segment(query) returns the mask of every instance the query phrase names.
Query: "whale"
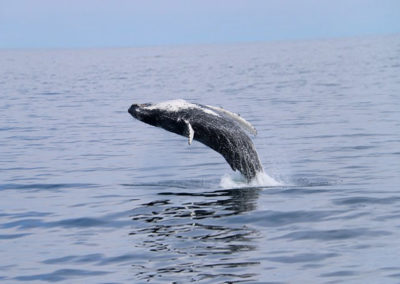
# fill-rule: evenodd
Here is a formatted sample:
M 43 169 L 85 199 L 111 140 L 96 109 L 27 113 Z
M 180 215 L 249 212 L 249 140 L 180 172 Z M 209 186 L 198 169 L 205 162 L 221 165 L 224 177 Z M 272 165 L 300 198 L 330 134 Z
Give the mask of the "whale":
M 140 121 L 153 126 L 162 128 L 170 132 L 186 137 L 189 145 L 191 145 L 193 140 L 197 141 L 209 147 L 222 155 L 233 171 L 238 171 L 244 176 L 247 181 L 254 179 L 258 173 L 263 171 L 261 163 L 254 145 L 248 134 L 256 135 L 257 131 L 251 124 L 239 115 L 220 107 L 211 106 L 188 102 L 182 99 L 179 99 L 155 103 L 132 104 L 128 111 L 133 117 Z

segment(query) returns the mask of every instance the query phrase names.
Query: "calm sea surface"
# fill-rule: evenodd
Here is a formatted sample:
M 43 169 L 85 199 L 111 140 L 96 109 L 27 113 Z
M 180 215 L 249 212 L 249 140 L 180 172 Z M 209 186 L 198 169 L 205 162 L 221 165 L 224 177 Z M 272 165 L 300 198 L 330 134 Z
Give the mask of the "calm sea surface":
M 0 50 L 0 283 L 189 283 L 400 283 L 400 36 L 343 39 L 226 45 L 146 48 L 69 50 Z M 240 114 L 257 128 L 258 134 L 254 141 L 266 173 L 283 184 L 279 186 L 244 186 L 219 154 L 197 142 L 188 147 L 186 138 L 146 125 L 134 119 L 126 112 L 132 103 L 157 102 L 175 98 L 223 107 Z

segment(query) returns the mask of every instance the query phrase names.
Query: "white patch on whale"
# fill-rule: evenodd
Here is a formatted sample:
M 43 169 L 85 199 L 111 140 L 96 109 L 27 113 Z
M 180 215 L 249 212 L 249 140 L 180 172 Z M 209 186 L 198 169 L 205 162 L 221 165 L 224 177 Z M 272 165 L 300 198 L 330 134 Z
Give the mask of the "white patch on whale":
M 162 102 L 145 107 L 142 109 L 153 110 L 157 109 L 162 110 L 164 110 L 172 112 L 175 112 L 179 111 L 183 109 L 198 109 L 210 114 L 217 116 L 221 116 L 214 111 L 210 109 L 204 108 L 198 105 L 190 103 L 182 99 L 176 99 L 178 100 L 173 100 Z
M 207 107 L 212 109 L 223 113 L 235 121 L 242 127 L 250 133 L 254 135 L 257 135 L 257 131 L 254 126 L 243 118 L 238 114 L 231 112 L 222 108 L 208 105 L 206 105 Z

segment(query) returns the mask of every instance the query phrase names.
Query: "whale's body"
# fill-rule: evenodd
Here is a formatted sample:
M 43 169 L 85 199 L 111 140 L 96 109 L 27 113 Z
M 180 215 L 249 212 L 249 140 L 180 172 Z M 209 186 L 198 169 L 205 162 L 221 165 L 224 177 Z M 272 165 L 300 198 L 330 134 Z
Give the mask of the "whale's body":
M 183 100 L 173 100 L 155 104 L 134 104 L 130 107 L 129 112 L 135 118 L 143 122 L 183 136 L 187 137 L 190 145 L 193 139 L 200 142 L 216 151 L 222 155 L 234 171 L 238 170 L 247 180 L 253 179 L 257 173 L 262 171 L 262 167 L 255 148 L 250 138 L 245 131 L 256 134 L 256 131 L 252 125 L 238 115 L 221 108 L 197 104 L 189 103 Z

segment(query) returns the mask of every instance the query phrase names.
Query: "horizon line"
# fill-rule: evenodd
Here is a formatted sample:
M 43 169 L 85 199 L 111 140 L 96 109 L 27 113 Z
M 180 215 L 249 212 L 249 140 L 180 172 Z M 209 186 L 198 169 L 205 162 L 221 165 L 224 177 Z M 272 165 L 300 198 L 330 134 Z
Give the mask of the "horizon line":
M 106 45 L 88 45 L 84 44 L 80 45 L 62 46 L 55 45 L 53 46 L 30 46 L 0 47 L 0 51 L 7 50 L 62 50 L 69 49 L 67 50 L 76 49 L 115 49 L 138 48 L 147 48 L 170 47 L 200 46 L 219 45 L 251 44 L 281 42 L 302 41 L 327 40 L 344 39 L 357 38 L 380 37 L 384 37 L 400 35 L 400 32 L 389 32 L 385 33 L 371 33 L 348 35 L 319 36 L 311 37 L 291 37 L 270 39 L 240 40 L 232 40 L 210 41 L 184 42 L 144 44 L 132 44 L 120 45 L 116 44 Z

